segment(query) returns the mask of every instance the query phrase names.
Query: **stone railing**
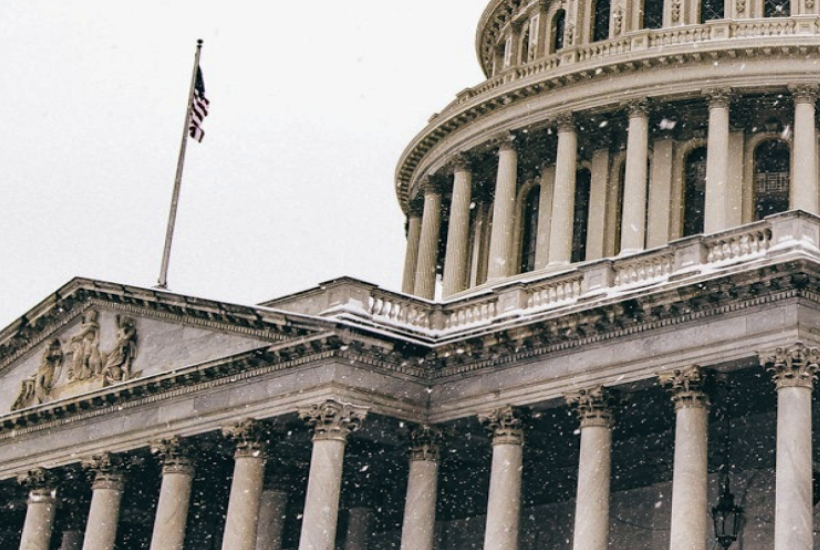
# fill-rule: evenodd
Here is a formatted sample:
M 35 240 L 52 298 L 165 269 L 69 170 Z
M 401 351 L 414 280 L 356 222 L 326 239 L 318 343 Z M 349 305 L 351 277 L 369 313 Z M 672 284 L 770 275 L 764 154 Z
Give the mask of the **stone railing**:
M 532 313 L 555 310 L 644 291 L 648 288 L 690 284 L 698 278 L 716 276 L 723 272 L 775 260 L 789 254 L 810 258 L 820 262 L 820 218 L 800 210 L 770 216 L 764 220 L 712 235 L 687 237 L 659 248 L 620 258 L 600 260 L 569 266 L 564 271 L 524 274 L 492 286 L 488 285 L 446 302 L 433 302 L 394 292 L 351 278 L 343 278 L 325 283 L 314 289 L 266 303 L 266 307 L 314 316 L 338 319 L 360 326 L 384 327 L 412 338 L 430 339 L 478 330 L 493 324 Z
M 521 79 L 549 73 L 566 66 L 611 58 L 615 61 L 619 57 L 637 53 L 647 54 L 649 49 L 659 49 L 665 47 L 711 42 L 723 46 L 733 39 L 797 36 L 820 36 L 820 18 L 813 15 L 758 19 L 718 20 L 701 25 L 693 25 L 632 32 L 609 40 L 565 48 L 551 55 L 534 60 L 529 63 L 510 68 L 475 87 L 464 90 L 448 108 L 466 103 L 508 83 Z

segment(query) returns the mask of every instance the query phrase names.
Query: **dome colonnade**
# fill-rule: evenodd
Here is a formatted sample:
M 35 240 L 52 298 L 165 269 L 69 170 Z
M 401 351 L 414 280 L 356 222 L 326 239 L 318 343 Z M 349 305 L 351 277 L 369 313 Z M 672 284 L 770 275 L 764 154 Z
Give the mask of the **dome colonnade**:
M 407 148 L 397 169 L 397 192 L 408 217 L 408 240 L 403 291 L 430 299 L 434 297 L 436 275 L 441 273 L 443 298 L 529 271 L 556 270 L 573 263 L 633 253 L 694 234 L 719 232 L 791 208 L 817 213 L 819 201 L 816 125 L 818 18 L 814 12 L 784 17 L 751 17 L 760 10 L 750 6 L 730 19 L 697 22 L 698 6 L 674 8 L 675 2 L 666 2 L 662 28 L 617 28 L 612 10 L 608 37 L 594 41 L 591 29 L 570 40 L 569 30 L 559 51 L 540 48 L 557 3 L 496 3 L 488 8 L 478 34 L 479 55 L 489 80 L 460 94 Z M 560 8 L 584 14 L 578 28 L 592 28 L 592 7 L 571 1 Z M 527 27 L 527 42 L 517 35 Z M 503 57 L 488 54 L 501 48 Z M 669 10 L 684 9 L 677 17 Z

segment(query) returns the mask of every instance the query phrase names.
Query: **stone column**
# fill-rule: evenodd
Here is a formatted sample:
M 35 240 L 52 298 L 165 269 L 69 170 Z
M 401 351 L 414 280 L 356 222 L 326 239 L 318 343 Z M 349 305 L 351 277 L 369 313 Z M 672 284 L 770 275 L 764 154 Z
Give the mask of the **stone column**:
M 521 411 L 510 406 L 507 406 L 479 415 L 479 420 L 490 433 L 492 440 L 493 452 L 484 544 L 484 550 L 513 549 L 518 548 L 519 522 L 521 499 L 522 467 L 524 434 L 523 427 L 523 415 Z
M 374 512 L 373 508 L 362 503 L 352 507 L 348 511 L 348 525 L 345 539 L 344 550 L 367 550 L 370 542 L 372 525 L 374 517 Z
M 417 265 L 414 284 L 414 294 L 424 299 L 433 299 L 435 292 L 436 266 L 438 255 L 438 246 L 440 235 L 442 197 L 441 189 L 428 178 L 424 184 L 424 203 Z
M 366 414 L 366 409 L 329 400 L 322 403 L 299 409 L 299 415 L 313 431 L 313 446 L 303 519 L 299 550 L 333 550 L 335 542 L 344 453 L 348 435 L 358 429 Z
M 256 550 L 282 550 L 282 534 L 286 518 L 289 495 L 289 485 L 284 477 L 277 472 L 269 477 L 262 494 L 260 506 L 258 532 L 257 537 Z
M 268 424 L 254 419 L 245 419 L 222 429 L 223 435 L 236 444 L 234 473 L 230 492 L 222 550 L 255 550 L 257 533 L 261 494 L 262 494 L 267 453 L 271 435 Z
M 467 159 L 463 156 L 458 156 L 454 162 L 454 180 L 452 198 L 450 210 L 449 225 L 444 268 L 443 287 L 442 296 L 446 298 L 465 289 L 467 281 L 467 267 L 471 204 L 472 182 L 472 173 Z
M 125 482 L 125 478 L 121 461 L 117 455 L 105 453 L 82 462 L 83 468 L 93 473 L 94 479 L 92 486 L 92 497 L 84 539 L 83 550 L 113 550 L 116 540 L 120 511 L 120 506 Z
M 777 436 L 775 514 L 775 533 L 774 550 L 811 550 L 813 546 L 812 459 L 812 397 L 813 383 L 817 375 L 820 351 L 799 343 L 787 348 L 778 348 L 772 353 L 761 357 L 761 363 L 772 374 L 777 390 Z
M 432 426 L 418 426 L 411 434 L 410 464 L 401 541 L 401 550 L 433 550 L 435 543 L 435 527 L 438 469 L 440 457 L 441 432 Z
M 589 217 L 586 257 L 587 261 L 596 260 L 605 257 L 605 241 L 607 230 L 607 210 L 612 199 L 610 191 L 610 138 L 609 134 L 603 134 L 600 139 L 596 140 L 599 148 L 592 153 L 591 172 L 590 210 Z
M 624 197 L 622 209 L 621 254 L 639 252 L 645 248 L 645 225 L 646 219 L 648 144 L 648 102 L 642 99 L 632 101 L 627 103 L 629 120 L 624 188 Z
M 560 116 L 557 121 L 558 131 L 555 177 L 553 190 L 552 217 L 549 246 L 549 266 L 559 266 L 569 264 L 571 260 L 574 223 L 574 208 L 577 162 L 577 131 L 574 118 L 571 114 Z
M 422 221 L 422 209 L 416 203 L 411 203 L 407 218 L 407 240 L 405 260 L 403 276 L 402 291 L 406 294 L 413 294 L 414 290 L 419 251 Z
M 819 86 L 813 83 L 788 87 L 794 98 L 795 113 L 794 118 L 794 143 L 793 158 L 794 176 L 792 186 L 792 208 L 804 210 L 816 214 L 820 213 L 820 189 L 818 185 L 817 148 L 817 135 L 815 119 L 815 107 Z
M 499 160 L 493 207 L 493 216 L 490 245 L 488 272 L 488 281 L 498 280 L 508 276 L 511 272 L 511 262 L 515 215 L 517 180 L 518 154 L 514 144 L 514 136 L 506 136 L 500 145 L 498 154 Z
M 580 430 L 581 436 L 577 496 L 572 548 L 579 550 L 606 550 L 608 546 L 609 530 L 609 510 L 611 462 L 611 435 L 613 424 L 612 404 L 614 400 L 612 394 L 605 388 L 598 386 L 566 395 L 567 403 L 576 408 L 580 421 Z
M 707 492 L 708 484 L 708 466 L 707 462 L 709 398 L 705 390 L 708 380 L 707 372 L 698 365 L 659 375 L 660 382 L 670 390 L 676 413 L 672 499 L 672 513 L 670 539 L 670 550 L 707 550 L 707 540 L 709 532 Z
M 541 171 L 539 205 L 536 245 L 535 270 L 540 270 L 546 268 L 549 263 L 549 248 L 552 219 L 553 192 L 555 179 L 555 166 L 551 167 L 544 167 Z
M 704 233 L 715 233 L 728 228 L 727 217 L 727 198 L 729 171 L 730 101 L 732 92 L 731 88 L 721 88 L 717 89 L 704 90 L 703 94 L 708 98 L 709 112 L 706 179 L 704 225 Z
M 194 462 L 192 450 L 187 443 L 177 436 L 172 438 L 153 442 L 150 451 L 162 461 L 162 481 L 151 543 L 151 550 L 183 550 L 186 524 L 194 475 Z
M 29 490 L 26 515 L 20 542 L 20 550 L 49 550 L 57 504 L 56 495 L 57 477 L 51 472 L 42 468 L 36 468 L 18 476 L 18 482 Z

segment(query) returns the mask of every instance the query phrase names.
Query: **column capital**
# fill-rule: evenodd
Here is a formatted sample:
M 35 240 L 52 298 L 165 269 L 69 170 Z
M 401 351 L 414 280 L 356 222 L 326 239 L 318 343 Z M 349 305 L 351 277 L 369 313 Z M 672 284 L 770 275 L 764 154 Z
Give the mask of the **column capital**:
M 711 88 L 703 89 L 701 93 L 707 98 L 709 107 L 710 109 L 715 108 L 728 108 L 734 95 L 733 89 L 729 87 L 719 87 L 715 88 Z
M 83 469 L 94 475 L 94 480 L 92 485 L 92 489 L 106 489 L 122 491 L 124 489 L 125 477 L 123 469 L 124 465 L 122 459 L 117 455 L 109 453 L 102 453 L 83 460 L 81 463 Z
M 629 118 L 645 118 L 648 116 L 650 107 L 650 101 L 646 98 L 637 98 L 623 101 L 621 105 L 627 111 Z
M 798 343 L 788 347 L 779 347 L 770 352 L 759 354 L 760 364 L 770 372 L 778 390 L 787 387 L 803 387 L 813 389 L 813 381 L 817 378 L 818 364 L 820 360 L 820 349 L 807 347 L 804 343 Z
M 452 168 L 453 172 L 466 171 L 470 171 L 472 168 L 472 159 L 467 153 L 461 152 L 452 157 L 450 161 L 450 165 Z
M 38 502 L 55 499 L 55 493 L 57 485 L 59 482 L 59 476 L 54 472 L 41 467 L 38 467 L 17 475 L 17 482 L 29 491 L 29 502 Z
M 259 458 L 266 459 L 271 437 L 270 425 L 266 422 L 250 418 L 246 418 L 222 428 L 222 433 L 224 437 L 230 440 L 236 445 L 235 458 Z
M 557 129 L 558 133 L 567 132 L 577 132 L 577 121 L 575 116 L 572 112 L 568 112 L 556 116 L 553 120 Z
M 441 194 L 443 191 L 443 186 L 441 182 L 436 178 L 432 176 L 428 175 L 423 177 L 420 182 L 420 188 L 425 196 L 429 194 Z
M 707 390 L 711 382 L 711 373 L 697 365 L 686 367 L 659 374 L 658 378 L 661 385 L 665 387 L 672 395 L 672 400 L 676 410 L 684 408 L 708 408 L 710 404 L 709 396 Z
M 517 136 L 511 132 L 505 132 L 494 137 L 490 140 L 498 147 L 499 152 L 506 151 L 517 151 L 517 145 L 516 140 Z
M 346 441 L 349 434 L 359 429 L 367 414 L 367 409 L 365 408 L 332 400 L 327 401 L 298 409 L 299 416 L 309 427 L 313 433 L 313 440 L 331 440 Z
M 595 427 L 613 428 L 614 423 L 614 414 L 613 407 L 617 400 L 615 393 L 611 390 L 602 386 L 588 387 L 565 395 L 566 402 L 575 409 L 580 421 L 580 428 Z
M 410 461 L 427 461 L 438 462 L 440 457 L 440 448 L 444 438 L 441 430 L 433 426 L 427 425 L 418 425 L 410 432 Z
M 194 456 L 195 450 L 189 442 L 176 435 L 170 438 L 153 441 L 150 448 L 151 453 L 161 461 L 163 474 L 172 474 L 177 473 L 193 476 L 195 460 Z
M 820 85 L 813 83 L 806 83 L 804 84 L 789 85 L 788 88 L 794 99 L 795 103 L 806 103 L 813 104 L 815 103 L 820 92 Z
M 527 416 L 526 412 L 522 409 L 508 405 L 478 415 L 478 420 L 489 433 L 493 445 L 504 444 L 519 445 L 523 445 L 524 441 L 524 423 Z

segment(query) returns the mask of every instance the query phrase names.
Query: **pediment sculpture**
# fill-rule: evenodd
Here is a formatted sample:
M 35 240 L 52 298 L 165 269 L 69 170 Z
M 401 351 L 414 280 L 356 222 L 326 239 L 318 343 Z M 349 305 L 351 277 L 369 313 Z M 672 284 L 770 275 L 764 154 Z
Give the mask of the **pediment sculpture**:
M 133 362 L 137 354 L 137 333 L 135 319 L 128 317 L 115 315 L 116 341 L 111 351 L 105 352 L 100 349 L 100 332 L 99 311 L 89 310 L 84 314 L 79 332 L 68 339 L 64 346 L 59 337 L 50 340 L 42 354 L 37 372 L 21 381 L 21 389 L 10 410 L 16 410 L 43 403 L 69 393 L 79 393 L 84 390 L 88 391 L 138 377 L 142 372 L 133 372 Z M 61 383 L 62 370 L 66 366 L 66 380 Z M 74 388 L 75 392 L 59 390 Z

